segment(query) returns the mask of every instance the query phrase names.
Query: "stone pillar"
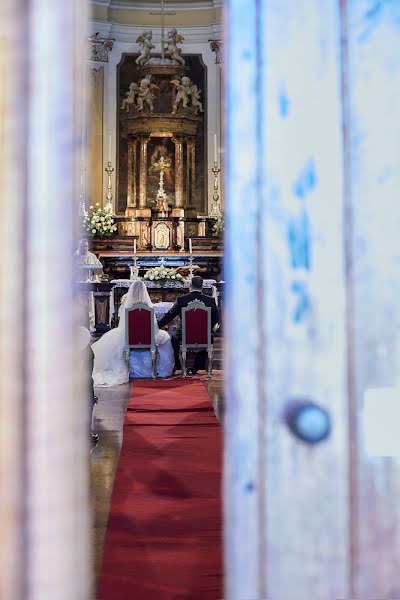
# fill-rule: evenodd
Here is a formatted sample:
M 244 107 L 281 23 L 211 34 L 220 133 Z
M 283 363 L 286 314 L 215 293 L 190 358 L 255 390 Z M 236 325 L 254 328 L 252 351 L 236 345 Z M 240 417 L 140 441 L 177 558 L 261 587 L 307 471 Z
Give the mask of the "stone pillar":
M 183 143 L 181 137 L 172 138 L 175 145 L 175 209 L 183 209 Z
M 139 209 L 148 209 L 147 202 L 147 145 L 150 138 L 142 137 L 140 139 L 140 151 L 139 182 Z

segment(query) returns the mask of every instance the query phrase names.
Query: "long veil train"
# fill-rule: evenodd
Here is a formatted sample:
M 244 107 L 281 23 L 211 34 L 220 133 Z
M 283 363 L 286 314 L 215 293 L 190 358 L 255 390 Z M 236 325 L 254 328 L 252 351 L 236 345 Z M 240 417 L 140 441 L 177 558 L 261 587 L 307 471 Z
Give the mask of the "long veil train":
M 121 384 L 129 381 L 129 371 L 124 357 L 125 345 L 125 326 L 124 311 L 138 302 L 144 303 L 151 307 L 153 306 L 145 284 L 139 280 L 133 282 L 124 298 L 119 311 L 119 326 L 104 334 L 92 347 L 95 356 L 94 361 L 93 378 L 95 387 L 107 387 Z M 155 338 L 157 349 L 157 376 L 166 377 L 172 374 L 174 366 L 174 355 L 169 334 L 165 331 L 159 329 L 155 318 Z M 130 362 L 130 369 L 133 377 L 151 377 L 151 356 L 149 351 L 133 352 Z

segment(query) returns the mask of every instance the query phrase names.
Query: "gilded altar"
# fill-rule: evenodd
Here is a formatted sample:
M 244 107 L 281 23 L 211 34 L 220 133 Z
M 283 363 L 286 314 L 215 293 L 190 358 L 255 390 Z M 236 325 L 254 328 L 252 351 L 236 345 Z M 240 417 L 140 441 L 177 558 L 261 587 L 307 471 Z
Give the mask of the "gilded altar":
M 125 219 L 119 225 L 120 234 L 137 237 L 139 250 L 177 251 L 184 250 L 186 238 L 205 235 L 204 216 L 206 200 L 199 197 L 199 179 L 206 190 L 205 177 L 204 151 L 199 154 L 199 136 L 204 136 L 204 111 L 200 96 L 201 91 L 191 78 L 190 66 L 174 64 L 147 64 L 135 68 L 135 80 L 130 83 L 120 106 L 120 128 L 126 142 L 127 165 L 126 172 L 126 204 L 124 212 Z

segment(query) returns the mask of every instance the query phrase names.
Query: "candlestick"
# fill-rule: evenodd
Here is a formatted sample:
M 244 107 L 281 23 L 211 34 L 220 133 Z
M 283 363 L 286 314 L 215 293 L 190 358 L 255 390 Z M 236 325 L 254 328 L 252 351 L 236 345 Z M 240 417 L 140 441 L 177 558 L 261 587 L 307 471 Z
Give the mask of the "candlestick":
M 85 166 L 84 161 L 82 161 L 81 166 L 80 188 L 79 216 L 86 216 L 87 214 L 85 202 Z
M 115 169 L 111 167 L 111 161 L 108 161 L 108 165 L 105 169 L 106 173 L 107 171 L 108 179 L 107 192 L 106 199 L 107 197 L 107 202 L 105 206 L 105 211 L 111 214 L 113 213 L 113 209 L 112 200 L 113 196 L 112 191 L 112 184 L 111 177 L 114 170 Z
M 189 274 L 188 278 L 190 283 L 193 277 L 193 262 L 194 258 L 192 254 L 189 257 Z
M 218 162 L 217 161 L 217 136 L 215 132 L 214 134 L 214 163 Z
M 112 157 L 112 137 L 110 133 L 109 136 L 109 149 L 108 162 L 111 163 Z
M 190 237 L 189 242 L 189 251 L 191 255 L 192 253 L 192 240 Z
M 136 256 L 137 248 L 137 242 L 135 238 L 134 240 L 134 253 Z
M 135 280 L 139 279 L 139 268 L 137 265 L 137 257 L 136 252 L 133 258 L 134 262 L 134 266 L 130 266 L 130 280 Z
M 212 207 L 209 217 L 219 219 L 222 215 L 219 198 L 219 192 L 218 177 L 221 170 L 218 165 L 218 162 L 215 161 L 212 171 L 214 175 L 214 189 Z

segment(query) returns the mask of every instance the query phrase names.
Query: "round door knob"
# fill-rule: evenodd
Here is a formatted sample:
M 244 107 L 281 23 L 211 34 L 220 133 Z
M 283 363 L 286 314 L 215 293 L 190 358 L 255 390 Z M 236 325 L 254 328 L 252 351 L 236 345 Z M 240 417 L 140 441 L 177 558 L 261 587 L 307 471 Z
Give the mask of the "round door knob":
M 331 432 L 332 425 L 330 416 L 327 411 L 311 401 L 292 401 L 289 405 L 286 414 L 286 422 L 289 429 L 295 437 L 309 444 L 314 444 L 322 441 L 328 438 Z

